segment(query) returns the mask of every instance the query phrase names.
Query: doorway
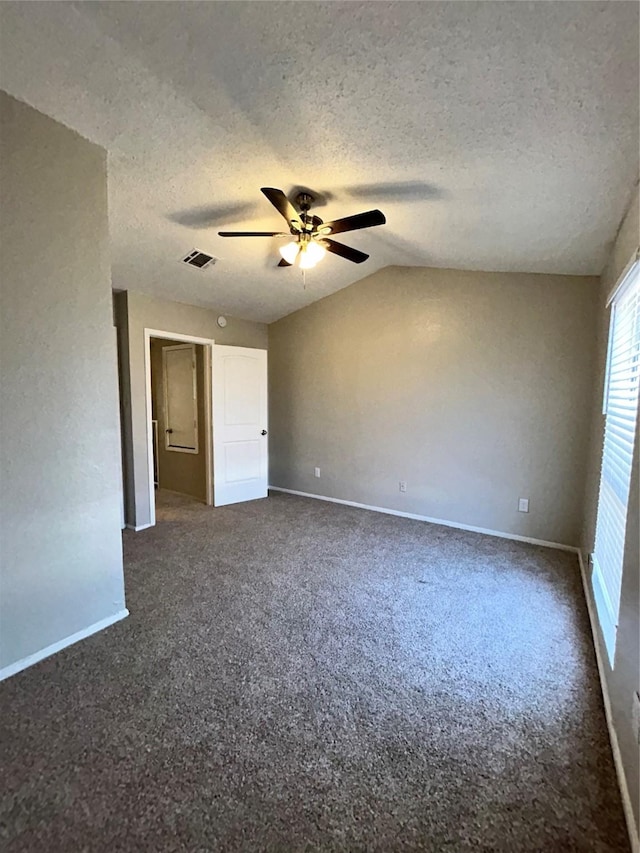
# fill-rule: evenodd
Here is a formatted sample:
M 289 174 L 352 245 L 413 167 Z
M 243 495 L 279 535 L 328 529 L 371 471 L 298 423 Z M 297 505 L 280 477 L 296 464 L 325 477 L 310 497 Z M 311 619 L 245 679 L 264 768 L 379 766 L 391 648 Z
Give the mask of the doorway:
M 205 504 L 210 503 L 210 489 L 206 448 L 211 445 L 210 420 L 206 414 L 206 408 L 205 345 L 166 338 L 150 337 L 151 390 L 151 407 L 154 485 L 157 491 L 161 489 L 185 495 Z
M 156 478 L 161 488 L 163 481 L 161 452 L 153 449 L 167 443 L 174 446 L 170 453 L 192 455 L 203 448 L 206 489 L 206 505 L 218 506 L 268 497 L 267 350 L 215 344 L 214 340 L 174 332 L 144 328 L 144 344 L 146 387 L 145 400 L 147 427 L 147 471 L 149 496 L 149 526 L 155 526 Z M 152 381 L 152 339 L 159 339 L 163 345 L 158 348 L 172 350 L 168 360 L 175 373 L 187 376 L 190 347 L 181 348 L 185 343 L 202 346 L 203 371 L 201 420 L 205 421 L 202 438 L 187 427 L 188 394 L 178 400 L 178 425 L 160 423 L 158 403 L 154 407 Z M 196 404 L 191 399 L 191 412 L 196 411 L 198 380 L 195 376 Z

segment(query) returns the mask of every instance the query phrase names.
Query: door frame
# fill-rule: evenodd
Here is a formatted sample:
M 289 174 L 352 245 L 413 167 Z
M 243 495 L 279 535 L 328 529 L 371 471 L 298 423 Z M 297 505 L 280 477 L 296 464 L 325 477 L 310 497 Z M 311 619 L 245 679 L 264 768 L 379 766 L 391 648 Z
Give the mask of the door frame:
M 150 344 L 152 338 L 163 338 L 181 343 L 192 343 L 202 345 L 204 349 L 204 371 L 205 453 L 206 505 L 214 506 L 213 487 L 213 389 L 212 362 L 214 339 L 206 338 L 165 330 L 159 330 L 144 327 L 145 398 L 147 437 L 147 454 L 150 508 L 150 526 L 155 526 L 156 522 L 154 477 L 153 473 L 152 398 Z

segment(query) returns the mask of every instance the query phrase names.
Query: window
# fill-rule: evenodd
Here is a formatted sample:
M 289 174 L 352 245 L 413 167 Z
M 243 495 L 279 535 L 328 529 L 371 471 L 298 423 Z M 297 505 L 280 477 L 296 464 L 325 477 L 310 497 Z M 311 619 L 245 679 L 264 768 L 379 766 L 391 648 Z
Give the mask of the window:
M 603 409 L 605 417 L 604 438 L 593 563 L 592 583 L 598 615 L 610 662 L 613 663 L 619 610 L 627 514 L 640 382 L 640 263 L 636 260 L 614 293 L 611 302 L 611 314 Z

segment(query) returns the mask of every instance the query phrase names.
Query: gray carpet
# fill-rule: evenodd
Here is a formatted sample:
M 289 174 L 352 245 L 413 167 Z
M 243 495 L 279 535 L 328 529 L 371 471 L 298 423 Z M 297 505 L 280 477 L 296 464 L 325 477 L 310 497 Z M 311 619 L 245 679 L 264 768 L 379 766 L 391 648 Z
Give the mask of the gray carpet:
M 175 495 L 162 496 L 157 528 L 125 536 L 128 619 L 1 684 L 3 784 L 0 835 L 5 851 L 57 851 L 607 851 L 628 849 L 575 557 L 560 552 L 276 493 L 267 500 L 212 510 Z

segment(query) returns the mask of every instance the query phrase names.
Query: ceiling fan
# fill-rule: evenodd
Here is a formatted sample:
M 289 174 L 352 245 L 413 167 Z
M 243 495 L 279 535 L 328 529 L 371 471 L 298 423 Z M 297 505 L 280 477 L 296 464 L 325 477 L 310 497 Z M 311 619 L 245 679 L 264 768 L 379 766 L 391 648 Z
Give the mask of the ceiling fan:
M 299 258 L 299 266 L 304 270 L 314 267 L 324 256 L 327 251 L 340 256 L 355 263 L 363 263 L 369 256 L 363 252 L 330 239 L 330 235 L 381 225 L 387 221 L 381 210 L 373 210 L 325 223 L 321 218 L 309 212 L 315 198 L 310 193 L 300 192 L 295 199 L 299 213 L 282 190 L 273 188 L 261 188 L 261 191 L 288 223 L 289 232 L 218 232 L 220 237 L 288 237 L 293 236 L 293 240 L 280 248 L 282 259 L 277 266 L 283 267 L 290 266 Z

